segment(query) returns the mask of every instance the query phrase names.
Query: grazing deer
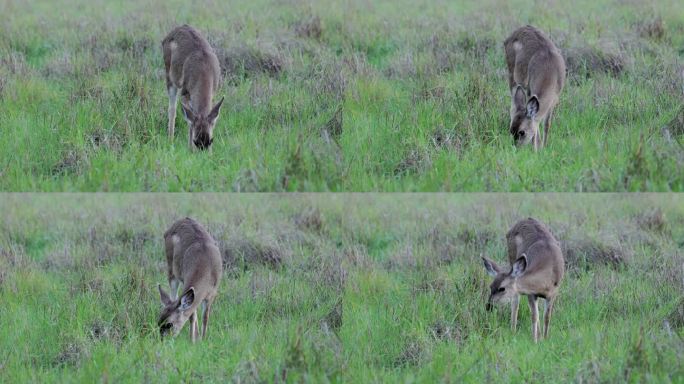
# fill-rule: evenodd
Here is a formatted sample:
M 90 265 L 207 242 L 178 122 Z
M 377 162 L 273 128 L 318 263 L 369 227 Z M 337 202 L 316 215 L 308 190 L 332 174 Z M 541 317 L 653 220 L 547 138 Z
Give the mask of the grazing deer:
M 222 258 L 214 240 L 205 228 L 196 221 L 190 218 L 185 218 L 177 221 L 165 232 L 164 236 L 168 270 L 168 278 L 171 289 L 171 296 L 159 286 L 160 299 L 164 307 L 159 317 L 160 334 L 164 336 L 171 333 L 176 337 L 186 322 L 189 318 L 191 322 L 191 338 L 194 343 L 198 334 L 197 323 L 197 309 L 201 303 L 203 308 L 202 338 L 206 337 L 207 326 L 212 304 L 216 296 L 222 273 Z M 179 283 L 183 283 L 182 295 L 176 298 Z
M 545 298 L 545 308 L 543 337 L 548 337 L 550 319 L 559 286 L 564 274 L 564 260 L 559 244 L 546 226 L 536 219 L 529 218 L 518 222 L 507 232 L 508 259 L 512 266 L 510 270 L 504 270 L 493 261 L 483 256 L 485 269 L 494 279 L 490 287 L 490 294 L 487 302 L 486 309 L 491 310 L 492 304 L 511 301 L 511 321 L 512 331 L 516 330 L 519 299 L 519 295 L 527 295 L 529 304 L 532 314 L 532 330 L 534 341 L 537 342 L 539 326 L 537 298 Z
M 162 41 L 162 46 L 166 75 L 166 81 L 169 100 L 168 117 L 168 135 L 173 140 L 174 132 L 178 90 L 181 95 L 181 104 L 184 116 L 189 126 L 189 146 L 207 150 L 213 142 L 213 132 L 223 101 L 223 97 L 212 109 L 212 98 L 219 86 L 220 76 L 219 62 L 212 48 L 207 41 L 197 30 L 190 26 L 184 25 L 173 29 Z
M 519 146 L 533 143 L 536 152 L 542 145 L 539 135 L 539 122 L 544 120 L 544 129 L 543 146 L 547 143 L 550 124 L 554 109 L 559 100 L 559 95 L 564 85 L 566 70 L 565 62 L 559 50 L 549 38 L 537 28 L 528 25 L 520 28 L 513 32 L 504 42 L 504 47 L 509 76 L 509 87 L 512 98 L 510 114 L 510 132 L 513 136 L 515 144 Z

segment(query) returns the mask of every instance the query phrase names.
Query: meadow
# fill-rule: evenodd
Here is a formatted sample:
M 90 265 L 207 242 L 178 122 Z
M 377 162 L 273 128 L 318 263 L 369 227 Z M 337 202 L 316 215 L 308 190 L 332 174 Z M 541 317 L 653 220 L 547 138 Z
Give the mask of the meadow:
M 684 3 L 674 0 L 648 1 L 594 0 L 532 2 L 519 0 L 417 1 L 400 0 L 352 1 L 238 0 L 227 4 L 217 1 L 30 1 L 2 0 L 0 8 L 0 140 L 0 191 L 659 191 L 684 190 L 684 92 Z M 502 43 L 511 30 L 529 23 L 546 31 L 561 49 L 568 63 L 568 79 L 551 131 L 549 146 L 540 153 L 514 147 L 508 130 L 510 105 Z M 166 94 L 160 43 L 167 32 L 183 22 L 201 29 L 218 52 L 224 78 L 219 94 L 227 97 L 217 127 L 213 153 L 191 153 L 187 147 L 185 120 L 178 116 L 176 136 L 172 142 L 166 137 Z
M 4 382 L 413 382 L 684 382 L 684 197 L 674 194 L 486 194 L 295 194 L 291 195 L 137 194 L 3 194 L 0 204 L 0 376 Z M 489 280 L 480 261 L 480 254 L 504 262 L 506 230 L 517 220 L 531 215 L 547 223 L 560 241 L 566 258 L 566 269 L 548 339 L 535 345 L 531 337 L 529 308 L 522 304 L 518 332 L 510 332 L 508 307 L 485 311 Z M 206 340 L 191 345 L 187 328 L 175 339 L 160 339 L 156 322 L 160 305 L 156 284 L 166 284 L 162 235 L 171 222 L 188 214 L 204 223 L 220 244 L 225 270 Z

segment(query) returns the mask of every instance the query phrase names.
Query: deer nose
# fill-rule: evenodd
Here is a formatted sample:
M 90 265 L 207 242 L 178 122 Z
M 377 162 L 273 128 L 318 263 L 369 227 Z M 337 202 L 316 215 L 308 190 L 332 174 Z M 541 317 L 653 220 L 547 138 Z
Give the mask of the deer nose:
M 173 325 L 169 323 L 165 324 L 160 327 L 160 334 L 162 337 L 167 336 L 170 334 L 173 327 Z

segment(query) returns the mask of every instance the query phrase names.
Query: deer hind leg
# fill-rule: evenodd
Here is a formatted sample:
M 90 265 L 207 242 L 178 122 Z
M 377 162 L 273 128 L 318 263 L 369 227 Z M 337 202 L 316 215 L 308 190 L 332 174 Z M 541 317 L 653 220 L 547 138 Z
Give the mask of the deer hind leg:
M 545 299 L 544 327 L 543 334 L 543 338 L 548 338 L 548 336 L 550 320 L 553 309 L 555 298 Z
M 169 100 L 168 113 L 168 135 L 171 140 L 173 140 L 175 128 L 176 109 L 177 105 L 178 88 L 175 87 L 167 76 L 167 88 Z
M 211 300 L 205 300 L 203 303 L 203 315 L 202 334 L 202 338 L 205 339 L 206 337 L 207 328 L 209 315 L 210 315 L 211 307 L 213 299 Z
M 553 115 L 554 109 L 550 109 L 549 113 L 544 122 L 544 128 L 543 143 L 543 147 L 546 147 L 547 143 L 550 126 Z
M 518 295 L 515 295 L 511 302 L 511 327 L 513 332 L 515 332 L 517 327 L 517 322 L 519 303 L 519 299 L 520 299 Z
M 538 309 L 536 297 L 533 295 L 528 295 L 528 303 L 531 311 L 532 327 L 533 338 L 535 343 L 538 341 L 538 328 L 539 330 L 538 321 Z
M 167 274 L 168 280 L 170 287 L 170 295 L 172 300 L 177 300 L 177 295 L 178 287 L 180 283 L 180 280 L 176 278 L 173 272 L 173 262 L 176 251 L 176 248 L 173 240 L 173 236 L 166 236 L 165 239 L 165 250 L 167 261 Z

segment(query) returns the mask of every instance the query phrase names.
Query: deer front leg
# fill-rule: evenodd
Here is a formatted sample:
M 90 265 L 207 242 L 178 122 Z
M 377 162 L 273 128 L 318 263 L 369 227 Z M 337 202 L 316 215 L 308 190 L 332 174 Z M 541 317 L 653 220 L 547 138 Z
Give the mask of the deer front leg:
M 528 303 L 531 311 L 532 317 L 531 315 L 532 321 L 532 330 L 534 342 L 537 343 L 538 339 L 538 309 L 536 297 L 533 295 L 528 295 Z
M 174 86 L 172 84 L 168 84 L 167 87 L 169 100 L 168 115 L 168 135 L 171 140 L 173 140 L 175 128 L 176 109 L 177 103 L 177 93 L 178 89 Z
M 183 108 L 184 117 L 187 123 L 188 127 L 188 145 L 191 151 L 195 149 L 193 141 L 193 124 L 194 116 L 191 111 L 188 111 L 188 108 L 192 109 L 190 97 L 186 90 L 181 91 L 181 101 Z M 190 113 L 190 115 L 187 114 Z
M 208 300 L 203 303 L 204 308 L 203 315 L 202 334 L 202 338 L 205 339 L 207 330 L 208 320 L 210 314 L 212 302 Z
M 169 280 L 170 288 L 170 292 L 172 300 L 177 300 L 178 292 L 178 287 L 180 283 L 180 280 L 174 277 L 170 277 Z
M 555 298 L 545 299 L 544 327 L 543 334 L 543 338 L 548 338 L 548 336 L 550 320 L 553 309 Z
M 515 332 L 517 328 L 517 322 L 519 303 L 519 295 L 515 295 L 511 302 L 511 328 L 513 332 Z
M 191 338 L 192 343 L 195 343 L 197 338 L 197 327 L 198 329 L 197 322 L 197 315 L 196 310 L 191 314 L 190 318 L 191 326 L 190 324 Z

